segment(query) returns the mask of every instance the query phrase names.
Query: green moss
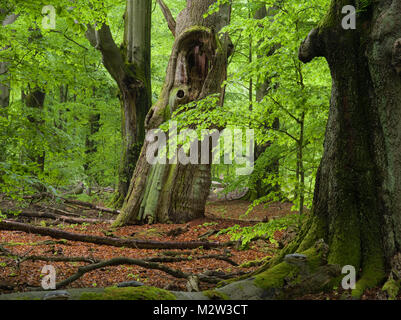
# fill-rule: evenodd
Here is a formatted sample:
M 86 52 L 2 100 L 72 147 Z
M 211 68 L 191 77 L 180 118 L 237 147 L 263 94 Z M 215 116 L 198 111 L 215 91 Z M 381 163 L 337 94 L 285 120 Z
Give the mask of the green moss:
M 92 293 L 88 292 L 81 295 L 80 300 L 175 300 L 176 298 L 173 294 L 166 290 L 161 289 L 152 287 L 142 286 L 144 287 L 126 288 L 120 288 L 112 287 L 106 288 L 103 293 Z
M 249 268 L 262 265 L 263 264 L 264 264 L 272 258 L 268 256 L 267 256 L 263 258 L 262 259 L 249 261 L 246 262 L 241 264 L 240 267 L 241 268 Z
M 210 34 L 212 33 L 211 29 L 203 26 L 191 26 L 184 31 L 180 37 L 186 37 L 183 35 L 189 34 L 187 33 L 198 32 L 205 32 Z
M 360 231 L 359 212 L 355 205 L 355 204 L 344 202 L 341 207 L 350 209 L 348 210 L 343 209 L 338 215 L 337 218 L 333 223 L 334 224 L 333 228 L 335 232 L 330 243 L 330 253 L 328 261 L 331 264 L 337 264 L 341 266 L 350 265 L 354 266 L 357 271 L 360 267 L 361 259 L 361 246 Z
M 216 290 L 208 290 L 203 292 L 203 294 L 207 297 L 212 300 L 230 300 L 230 297 L 227 295 Z
M 38 297 L 34 297 L 26 296 L 25 297 L 21 297 L 16 299 L 16 300 L 21 301 L 38 301 L 42 300 L 42 299 Z
M 389 300 L 395 300 L 398 293 L 400 289 L 400 281 L 395 281 L 395 280 L 391 278 L 390 280 L 389 278 L 382 288 L 382 291 L 384 291 L 388 294 L 389 298 Z
M 352 297 L 356 299 L 360 298 L 366 289 L 375 287 L 380 284 L 380 283 L 385 277 L 385 271 L 383 261 L 380 257 L 372 257 L 370 260 L 368 265 L 363 267 L 362 276 L 356 283 L 356 288 L 352 292 Z
M 298 268 L 295 266 L 285 263 L 287 262 L 283 262 L 279 264 L 256 276 L 254 281 L 255 285 L 266 290 L 277 288 L 282 288 L 284 285 L 286 279 L 291 278 L 295 278 L 298 274 Z
M 305 236 L 301 236 L 302 241 L 301 241 L 297 250 L 302 251 L 306 250 L 311 247 L 315 244 L 317 240 L 325 238 L 325 234 L 324 230 L 325 226 L 324 222 L 319 217 L 315 216 L 310 216 L 305 223 L 304 228 L 305 232 L 306 232 Z
M 255 276 L 255 285 L 262 288 L 266 290 L 277 288 L 282 288 L 285 282 L 289 280 L 294 284 L 298 283 L 303 280 L 299 269 L 297 266 L 291 265 L 285 262 L 282 262 Z M 321 265 L 322 266 L 325 262 L 325 248 L 323 248 L 324 243 L 318 244 L 300 253 L 307 256 L 308 273 L 315 273 Z

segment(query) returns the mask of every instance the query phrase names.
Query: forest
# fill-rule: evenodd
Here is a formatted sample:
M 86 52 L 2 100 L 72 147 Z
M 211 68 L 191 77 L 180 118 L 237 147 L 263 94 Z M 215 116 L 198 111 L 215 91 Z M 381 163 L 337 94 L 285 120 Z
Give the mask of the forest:
M 397 160 L 401 149 L 401 0 L 57 0 L 0 0 L 0 300 L 401 300 L 401 160 Z

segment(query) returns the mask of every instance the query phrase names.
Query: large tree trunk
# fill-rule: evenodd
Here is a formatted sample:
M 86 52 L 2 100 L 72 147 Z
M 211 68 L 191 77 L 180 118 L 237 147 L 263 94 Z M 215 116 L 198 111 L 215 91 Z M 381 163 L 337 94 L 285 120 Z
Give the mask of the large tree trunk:
M 111 34 L 109 26 L 103 24 L 97 32 L 92 26 L 88 27 L 87 37 L 91 44 L 101 51 L 104 65 L 116 82 L 120 91 L 119 97 L 121 101 L 123 145 L 119 174 L 119 185 L 115 200 L 115 205 L 120 206 L 126 196 L 131 178 L 145 138 L 145 131 L 144 124 L 146 115 L 151 105 L 151 83 L 150 68 L 151 54 L 150 50 L 151 28 L 151 1 L 145 0 L 128 0 L 124 17 L 125 23 L 124 42 L 119 49 L 115 43 Z
M 391 259 L 401 249 L 401 163 L 398 159 L 401 148 L 401 80 L 400 73 L 401 49 L 401 0 L 371 2 L 366 9 L 357 14 L 357 30 L 346 30 L 342 29 L 342 8 L 350 3 L 342 0 L 333 0 L 330 11 L 319 27 L 311 32 L 300 48 L 300 59 L 305 63 L 320 55 L 326 58 L 330 67 L 333 80 L 332 96 L 324 148 L 324 154 L 317 176 L 313 212 L 299 239 L 289 247 L 287 251 L 302 251 L 309 247 L 318 239 L 323 238 L 329 246 L 328 262 L 341 265 L 353 265 L 357 271 L 362 270 L 354 294 L 359 297 L 365 288 L 380 284 L 391 267 Z
M 224 5 L 219 12 L 204 19 L 203 15 L 207 12 L 209 7 L 216 0 L 198 1 L 188 0 L 186 8 L 178 15 L 174 32 L 176 38 L 167 70 L 165 83 L 159 99 L 147 116 L 146 125 L 148 130 L 157 128 L 164 122 L 170 120 L 173 112 L 178 106 L 202 99 L 211 94 L 222 92 L 221 85 L 225 78 L 227 66 L 229 39 L 226 34 L 219 39 L 217 33 L 229 22 L 231 9 L 229 5 Z M 151 165 L 147 162 L 146 152 L 149 145 L 146 141 L 132 179 L 130 188 L 121 213 L 116 220 L 115 225 L 122 225 L 134 222 L 185 222 L 203 216 L 206 200 L 208 196 L 211 182 L 210 173 L 210 165 L 155 164 Z M 172 15 L 165 11 L 172 27 Z

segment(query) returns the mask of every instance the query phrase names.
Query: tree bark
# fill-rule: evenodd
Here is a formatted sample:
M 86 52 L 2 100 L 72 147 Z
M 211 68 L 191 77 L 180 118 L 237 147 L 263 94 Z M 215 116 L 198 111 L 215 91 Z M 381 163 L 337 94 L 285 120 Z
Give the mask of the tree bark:
M 100 121 L 101 117 L 100 113 L 94 110 L 91 110 L 89 116 L 89 120 L 88 122 L 89 128 L 88 132 L 86 136 L 85 147 L 86 147 L 85 154 L 85 161 L 84 166 L 85 173 L 87 177 L 88 187 L 88 194 L 91 195 L 92 188 L 94 182 L 97 184 L 96 177 L 91 169 L 93 161 L 93 157 L 97 151 L 97 145 L 95 140 L 93 136 L 98 133 L 101 127 Z M 93 98 L 96 98 L 96 89 L 94 86 L 93 91 Z M 95 105 L 91 105 L 92 108 L 95 109 Z
M 166 74 L 165 83 L 158 101 L 152 108 L 146 118 L 146 126 L 148 130 L 157 128 L 166 121 L 170 120 L 174 111 L 181 105 L 200 100 L 214 93 L 222 93 L 221 85 L 225 78 L 227 66 L 228 50 L 230 42 L 228 35 L 224 35 L 219 39 L 217 32 L 229 22 L 231 9 L 229 5 L 224 5 L 218 13 L 211 15 L 206 18 L 203 17 L 214 0 L 205 1 L 187 1 L 187 6 L 177 17 L 175 33 L 176 37 Z M 131 181 L 131 185 L 121 213 L 114 224 L 118 226 L 136 222 L 186 222 L 203 216 L 206 200 L 208 196 L 211 182 L 210 173 L 210 165 L 155 164 L 151 165 L 147 162 L 146 153 L 149 143 L 145 142 L 140 158 Z
M 44 122 L 42 113 L 44 108 L 44 104 L 46 95 L 41 88 L 35 88 L 30 90 L 29 94 L 25 97 L 25 103 L 27 107 L 33 109 L 32 112 L 37 114 L 34 116 L 28 116 L 28 120 L 34 125 L 38 126 L 37 130 L 41 131 L 40 127 L 44 125 Z M 45 152 L 42 147 L 38 146 L 31 147 L 28 155 L 32 162 L 37 163 L 40 171 L 43 172 L 45 167 Z
M 8 79 L 7 72 L 8 74 L 6 63 L 1 62 L 0 65 L 0 108 L 4 109 L 8 107 L 9 103 L 10 93 L 10 85 Z M 1 114 L 3 114 L 3 110 L 0 110 Z
M 151 1 L 145 0 L 128 0 L 124 17 L 125 22 L 124 41 L 120 48 L 115 44 L 109 26 L 104 24 L 96 31 L 92 26 L 88 26 L 87 37 L 91 44 L 102 53 L 104 65 L 116 82 L 119 88 L 121 105 L 123 145 L 119 173 L 119 182 L 118 191 L 115 198 L 115 206 L 120 207 L 127 193 L 130 181 L 145 138 L 145 132 L 144 123 L 146 115 L 151 105 L 151 80 L 150 71 L 151 51 L 150 47 L 151 29 Z
M 7 64 L 6 62 L 0 62 L 0 116 L 7 117 L 7 109 L 9 105 L 10 99 L 10 77 Z M 10 25 L 10 24 L 14 23 L 17 17 L 14 13 L 10 15 L 5 15 L 4 19 L 0 20 L 2 26 Z M 2 145 L 0 147 L 0 162 L 6 160 L 6 146 Z M 0 15 L 6 14 L 6 11 L 0 8 Z M 0 48 L 0 52 L 1 51 L 7 48 Z M 1 182 L 1 176 L 0 179 Z
M 333 81 L 332 95 L 324 148 L 324 154 L 317 175 L 312 213 L 298 240 L 293 243 L 287 248 L 286 252 L 302 251 L 309 247 L 318 239 L 324 239 L 330 248 L 327 262 L 341 265 L 353 265 L 358 272 L 361 268 L 360 278 L 353 295 L 359 297 L 367 287 L 375 286 L 381 283 L 391 268 L 391 258 L 401 249 L 401 163 L 398 158 L 401 147 L 401 79 L 397 69 L 401 57 L 399 47 L 401 35 L 401 0 L 371 2 L 367 8 L 357 14 L 357 30 L 343 30 L 342 25 L 342 7 L 351 3 L 341 0 L 333 0 L 330 10 L 318 28 L 312 30 L 300 47 L 299 58 L 306 63 L 317 57 L 325 57 L 330 67 Z

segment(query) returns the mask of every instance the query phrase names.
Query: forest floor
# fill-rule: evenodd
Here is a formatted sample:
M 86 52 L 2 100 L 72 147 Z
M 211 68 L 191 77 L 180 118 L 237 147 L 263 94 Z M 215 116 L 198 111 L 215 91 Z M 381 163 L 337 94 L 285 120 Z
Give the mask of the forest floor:
M 123 248 L 70 241 L 60 241 L 47 236 L 43 236 L 17 231 L 0 231 L 0 245 L 18 256 L 44 256 L 85 257 L 98 260 L 106 260 L 118 257 L 125 257 L 139 259 L 154 257 L 164 257 L 173 255 L 177 257 L 190 257 L 192 260 L 164 264 L 173 269 L 178 269 L 186 273 L 199 274 L 209 271 L 219 271 L 228 274 L 235 274 L 241 272 L 251 272 L 258 267 L 243 268 L 218 259 L 204 259 L 198 260 L 197 257 L 207 255 L 229 255 L 230 259 L 239 265 L 249 261 L 255 261 L 274 254 L 276 246 L 261 240 L 253 242 L 246 251 L 235 247 L 208 250 L 201 248 L 190 250 L 155 250 Z M 219 231 L 238 224 L 242 227 L 253 225 L 264 220 L 285 216 L 291 213 L 291 204 L 275 204 L 267 208 L 259 205 L 250 215 L 243 217 L 250 203 L 243 201 L 216 201 L 208 203 L 205 218 L 199 219 L 186 224 L 176 225 L 169 224 L 137 225 L 120 228 L 112 231 L 112 236 L 125 239 L 135 239 L 165 241 L 196 241 L 203 240 L 221 242 L 230 241 L 230 237 L 226 234 L 201 237 L 206 233 L 214 230 Z M 178 279 L 159 270 L 151 270 L 137 266 L 118 266 L 99 269 L 86 274 L 71 284 L 69 288 L 100 287 L 106 287 L 129 281 L 138 281 L 148 285 L 175 290 L 186 290 L 187 279 Z M 57 282 L 65 279 L 77 272 L 78 267 L 86 265 L 82 262 L 61 262 L 27 261 L 19 262 L 0 254 L 0 294 L 27 291 L 34 287 L 40 286 L 42 277 L 41 272 L 44 265 L 51 264 L 56 268 Z M 16 217 L 11 220 L 45 227 L 49 227 L 73 233 L 102 236 L 109 235 L 111 230 L 111 223 L 81 224 L 72 224 L 41 218 Z M 95 210 L 85 210 L 80 212 L 80 217 L 99 218 L 99 213 Z M 0 202 L 0 206 L 3 210 L 12 207 L 12 202 Z M 168 235 L 172 230 L 183 228 L 183 233 L 176 236 Z M 200 282 L 200 289 L 204 290 L 214 286 L 214 284 Z M 76 213 L 77 208 L 63 206 L 63 210 Z M 102 218 L 112 219 L 114 215 L 108 214 L 102 214 Z M 23 210 L 38 210 L 37 205 L 33 205 Z M 277 232 L 276 237 L 280 238 L 282 232 Z
M 16 231 L 0 231 L 0 246 L 20 257 L 35 256 L 85 257 L 95 260 L 106 260 L 118 257 L 145 259 L 153 257 L 179 257 L 187 260 L 173 263 L 162 263 L 170 268 L 193 274 L 201 274 L 207 271 L 237 274 L 255 271 L 258 267 L 245 267 L 240 265 L 274 255 L 278 251 L 277 246 L 263 240 L 253 241 L 247 250 L 240 250 L 237 246 L 208 250 L 201 248 L 190 250 L 155 250 L 126 248 L 54 239 L 50 237 Z M 112 230 L 110 223 L 82 224 L 72 224 L 41 218 L 16 217 L 12 220 L 44 227 L 49 227 L 73 233 L 102 236 L 111 236 L 120 238 L 162 241 L 196 241 L 203 240 L 221 242 L 226 242 L 231 240 L 228 234 L 204 236 L 207 232 L 224 230 L 237 224 L 243 227 L 293 214 L 290 203 L 274 203 L 268 207 L 258 206 L 247 216 L 243 216 L 251 203 L 237 199 L 236 201 L 218 201 L 208 202 L 205 217 L 186 224 L 177 225 L 167 224 L 141 225 L 129 226 Z M 178 279 L 161 271 L 144 268 L 133 265 L 122 265 L 103 268 L 87 273 L 67 287 L 70 288 L 107 287 L 130 281 L 137 281 L 148 285 L 171 290 L 186 290 L 187 279 Z M 50 264 L 55 267 L 58 282 L 75 274 L 80 266 L 88 265 L 83 262 L 50 262 L 13 259 L 0 253 L 0 294 L 28 291 L 41 285 L 41 271 L 44 266 Z M 316 300 L 339 299 L 342 291 L 303 296 L 302 298 Z M 99 218 L 99 211 L 79 207 L 80 217 Z M 198 259 L 206 255 L 227 255 L 237 266 L 219 259 Z M 370 290 L 362 299 L 379 299 L 378 290 Z M 215 284 L 200 282 L 199 289 L 204 290 L 214 287 Z M 12 202 L 0 201 L 0 209 L 12 208 Z M 78 207 L 64 205 L 63 210 L 76 213 Z M 279 241 L 285 236 L 285 232 L 277 231 L 274 238 Z M 170 234 L 172 230 L 180 230 L 184 233 L 174 236 Z M 102 214 L 102 218 L 113 219 L 113 214 Z M 37 203 L 27 208 L 38 210 Z

